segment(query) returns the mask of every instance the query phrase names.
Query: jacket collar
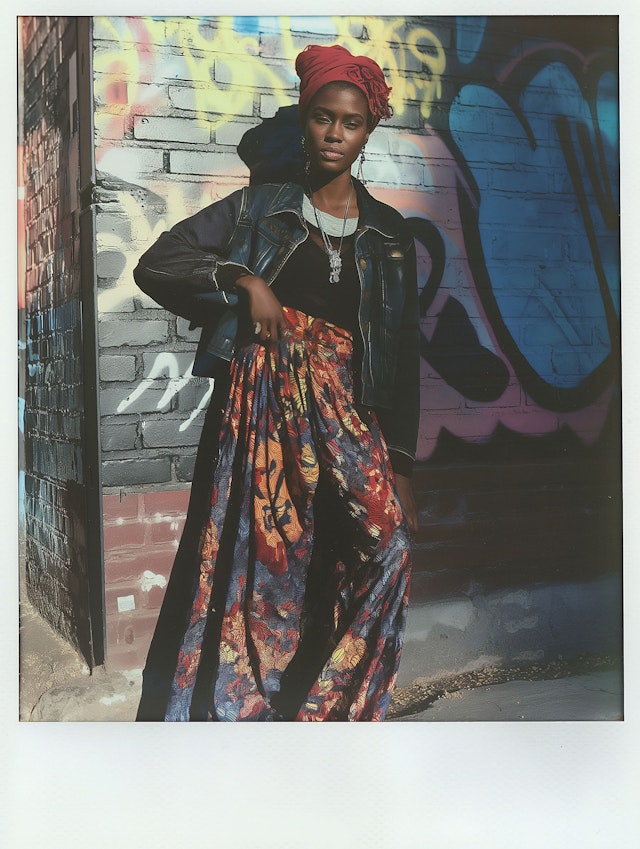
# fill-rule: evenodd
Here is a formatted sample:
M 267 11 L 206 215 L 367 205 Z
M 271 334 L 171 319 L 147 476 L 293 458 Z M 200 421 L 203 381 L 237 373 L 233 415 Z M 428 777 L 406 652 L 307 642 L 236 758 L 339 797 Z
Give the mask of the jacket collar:
M 397 216 L 389 214 L 387 206 L 374 198 L 370 194 L 359 180 L 352 178 L 357 194 L 359 213 L 359 230 L 372 228 L 389 237 L 398 237 L 399 233 Z M 289 211 L 295 213 L 303 222 L 302 207 L 304 189 L 302 185 L 295 183 L 284 183 L 278 189 L 266 211 L 267 216 Z

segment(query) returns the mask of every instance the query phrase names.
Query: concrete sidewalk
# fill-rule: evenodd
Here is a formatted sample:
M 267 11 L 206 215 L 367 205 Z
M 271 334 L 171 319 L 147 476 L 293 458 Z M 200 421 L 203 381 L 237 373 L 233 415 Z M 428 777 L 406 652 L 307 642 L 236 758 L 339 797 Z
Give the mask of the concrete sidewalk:
M 557 679 L 543 680 L 515 680 L 503 683 L 456 691 L 440 698 L 425 709 L 389 721 L 447 722 L 468 721 L 550 721 L 623 720 L 623 684 L 621 671 L 609 669 Z
M 27 601 L 20 604 L 20 656 L 19 717 L 21 721 L 134 721 L 141 690 L 141 669 L 127 674 L 109 671 L 104 667 L 97 667 L 91 675 L 86 664 L 71 646 L 53 631 Z
M 451 721 L 551 721 L 574 720 L 621 720 L 623 715 L 622 671 L 599 660 L 584 658 L 575 664 L 560 663 L 517 669 L 484 668 L 454 676 L 415 680 L 410 685 L 397 688 L 388 721 L 446 722 Z M 21 606 L 20 642 L 20 719 L 24 721 L 107 721 L 134 721 L 141 690 L 141 670 L 113 673 L 101 666 L 91 673 L 74 650 L 52 630 L 27 602 Z

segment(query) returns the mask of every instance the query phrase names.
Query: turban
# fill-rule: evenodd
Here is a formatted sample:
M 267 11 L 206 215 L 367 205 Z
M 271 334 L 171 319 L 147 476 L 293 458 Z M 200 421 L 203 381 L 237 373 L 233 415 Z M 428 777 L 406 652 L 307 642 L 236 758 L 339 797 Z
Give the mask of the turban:
M 326 84 L 339 81 L 351 83 L 360 89 L 366 97 L 371 115 L 371 129 L 376 127 L 381 118 L 390 118 L 392 113 L 388 100 L 391 88 L 387 86 L 382 70 L 376 62 L 365 56 L 355 56 L 339 45 L 330 46 L 308 45 L 296 58 L 295 68 L 300 80 L 299 113 L 303 116 L 309 103 L 316 93 Z

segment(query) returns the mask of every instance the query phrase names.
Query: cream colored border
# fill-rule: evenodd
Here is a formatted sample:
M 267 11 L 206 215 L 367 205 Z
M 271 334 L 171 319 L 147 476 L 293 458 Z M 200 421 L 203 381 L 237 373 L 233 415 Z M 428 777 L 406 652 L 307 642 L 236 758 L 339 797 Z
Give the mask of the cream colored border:
M 238 727 L 30 724 L 17 725 L 17 598 L 14 477 L 15 425 L 15 143 L 12 102 L 15 71 L 15 9 L 1 11 L 2 56 L 7 107 L 2 176 L 2 232 L 6 241 L 1 292 L 3 385 L 2 432 L 3 461 L 1 622 L 3 627 L 0 757 L 3 786 L 0 793 L 3 845 L 16 849 L 86 847 L 90 849 L 180 849 L 187 846 L 238 849 L 383 849 L 539 849 L 591 849 L 636 847 L 640 831 L 638 816 L 638 618 L 639 586 L 637 477 L 640 473 L 637 364 L 640 308 L 637 265 L 639 169 L 636 154 L 639 19 L 634 0 L 611 7 L 601 2 L 448 3 L 403 3 L 402 14 L 621 14 L 622 99 L 623 319 L 625 463 L 625 558 L 626 718 L 623 723 L 405 724 L 353 727 L 304 726 Z M 175 14 L 177 5 L 155 2 L 135 5 L 114 2 L 93 12 L 115 14 Z M 322 3 L 323 14 L 390 14 L 389 3 L 343 3 Z M 181 14 L 238 14 L 238 3 L 191 3 Z M 312 14 L 315 8 L 297 3 L 276 3 L 271 14 Z M 53 14 L 50 1 L 22 4 L 24 14 Z M 63 13 L 87 14 L 79 3 L 64 3 Z M 243 14 L 259 14 L 261 4 L 242 4 Z

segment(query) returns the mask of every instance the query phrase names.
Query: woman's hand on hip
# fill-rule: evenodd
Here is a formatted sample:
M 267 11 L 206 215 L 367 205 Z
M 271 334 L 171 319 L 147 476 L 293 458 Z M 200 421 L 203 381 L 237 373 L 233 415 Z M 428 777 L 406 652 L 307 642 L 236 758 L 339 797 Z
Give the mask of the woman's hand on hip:
M 418 530 L 419 526 L 418 519 L 418 513 L 413 490 L 411 478 L 396 473 L 395 476 L 397 494 L 401 504 L 407 523 L 410 533 L 415 534 Z
M 247 294 L 251 321 L 254 327 L 256 337 L 265 342 L 279 339 L 283 337 L 289 325 L 283 311 L 282 306 L 263 278 L 253 275 L 245 275 L 236 280 L 235 287 L 242 288 Z

